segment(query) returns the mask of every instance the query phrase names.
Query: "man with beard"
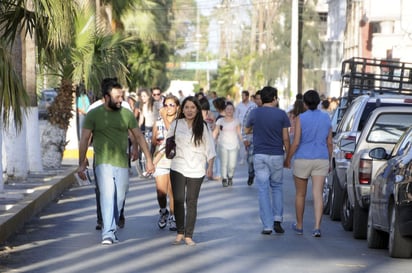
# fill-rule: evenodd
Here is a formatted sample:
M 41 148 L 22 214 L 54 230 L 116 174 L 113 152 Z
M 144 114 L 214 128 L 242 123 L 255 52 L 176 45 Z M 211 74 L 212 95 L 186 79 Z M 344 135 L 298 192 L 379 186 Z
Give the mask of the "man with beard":
M 120 211 L 123 205 L 128 187 L 129 180 L 128 161 L 128 134 L 131 133 L 131 140 L 133 144 L 131 156 L 134 161 L 137 157 L 137 149 L 139 144 L 147 159 L 146 171 L 149 173 L 154 173 L 154 166 L 145 139 L 138 127 L 137 122 L 132 112 L 120 106 L 123 100 L 123 91 L 121 85 L 114 79 L 104 79 L 102 83 L 102 92 L 104 100 L 104 104 L 94 109 L 87 113 L 83 126 L 79 148 L 79 163 L 78 174 L 81 179 L 86 179 L 85 172 L 88 163 L 86 158 L 86 154 L 90 137 L 93 135 L 93 143 L 95 166 L 95 173 L 100 193 L 100 203 L 103 221 L 102 236 L 102 245 L 109 245 L 118 241 L 116 234 Z

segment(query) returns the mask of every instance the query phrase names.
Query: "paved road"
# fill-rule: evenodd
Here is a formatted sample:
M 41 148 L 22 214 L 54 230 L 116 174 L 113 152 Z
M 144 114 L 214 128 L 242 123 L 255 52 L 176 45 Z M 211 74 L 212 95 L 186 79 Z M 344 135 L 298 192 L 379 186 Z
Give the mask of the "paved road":
M 285 170 L 285 199 L 284 226 L 287 232 L 282 235 L 260 235 L 261 227 L 259 218 L 256 186 L 246 186 L 247 173 L 244 165 L 237 168 L 233 188 L 222 188 L 220 183 L 213 181 L 205 182 L 202 187 L 199 203 L 198 216 L 194 239 L 198 244 L 194 247 L 170 245 L 176 234 L 168 230 L 159 230 L 157 226 L 158 211 L 153 180 L 141 180 L 136 177 L 132 177 L 126 207 L 126 227 L 119 232 L 120 243 L 110 246 L 101 246 L 100 232 L 95 230 L 95 204 L 93 186 L 77 187 L 65 191 L 61 198 L 49 206 L 10 241 L 9 249 L 0 253 L 0 272 L 114 272 L 118 273 L 129 272 L 255 272 L 310 273 L 315 272 L 336 273 L 369 272 L 373 273 L 410 272 L 412 265 L 412 260 L 392 259 L 387 256 L 387 250 L 372 250 L 367 248 L 366 241 L 352 239 L 352 234 L 344 231 L 338 222 L 332 222 L 326 216 L 322 226 L 323 238 L 311 238 L 313 222 L 312 198 L 308 195 L 303 236 L 295 235 L 290 227 L 294 220 L 294 189 L 290 170 Z

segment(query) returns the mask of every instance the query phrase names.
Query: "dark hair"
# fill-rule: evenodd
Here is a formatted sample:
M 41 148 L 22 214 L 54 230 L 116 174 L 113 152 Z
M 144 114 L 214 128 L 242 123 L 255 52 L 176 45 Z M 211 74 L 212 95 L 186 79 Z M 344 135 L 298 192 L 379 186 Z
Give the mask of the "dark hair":
M 277 89 L 273 87 L 269 86 L 265 86 L 262 90 L 261 88 L 261 97 L 262 103 L 268 103 L 272 102 L 276 97 L 277 99 Z
M 156 86 L 157 87 L 152 87 L 150 90 L 152 94 L 154 90 L 159 90 L 161 94 L 162 92 L 161 88 Z
M 226 103 L 226 99 L 223 97 L 219 97 L 213 100 L 213 104 L 215 108 L 218 112 L 220 112 L 224 110 Z
M 110 91 L 111 92 L 113 88 L 122 89 L 122 86 L 117 82 L 117 78 L 105 78 L 104 80 L 103 78 L 101 85 L 102 93 L 103 97 L 106 95 L 110 95 Z
M 242 95 L 245 94 L 243 95 L 249 96 L 249 92 L 247 90 L 243 90 L 245 91 L 242 91 Z
M 330 105 L 330 104 L 329 100 L 326 99 L 321 102 L 321 103 L 324 109 L 328 109 Z
M 309 108 L 307 109 L 313 110 L 317 109 L 318 106 L 320 102 L 320 98 L 318 92 L 315 90 L 309 90 L 305 92 L 303 96 L 303 100 L 306 105 Z
M 234 108 L 234 104 L 230 101 L 227 101 L 225 104 L 225 108 L 224 108 L 225 110 L 227 106 L 233 106 Z
M 210 109 L 210 104 L 207 98 L 205 97 L 201 97 L 203 98 L 199 99 L 199 102 L 201 106 L 201 109 L 204 110 L 209 111 Z
M 261 90 L 259 90 L 255 93 L 255 98 L 257 95 L 261 96 Z
M 203 138 L 204 122 L 202 114 L 200 102 L 199 101 L 196 97 L 192 96 L 188 96 L 183 100 L 181 110 L 178 118 L 180 119 L 185 118 L 184 112 L 183 110 L 187 102 L 190 101 L 194 103 L 198 111 L 193 121 L 192 130 L 192 136 L 194 140 L 195 146 L 199 146 L 201 143 Z
M 302 99 L 296 99 L 293 106 L 292 113 L 296 118 L 299 114 L 300 114 L 304 112 L 305 112 L 306 108 L 305 110 L 304 104 Z M 298 97 L 297 95 L 296 97 Z

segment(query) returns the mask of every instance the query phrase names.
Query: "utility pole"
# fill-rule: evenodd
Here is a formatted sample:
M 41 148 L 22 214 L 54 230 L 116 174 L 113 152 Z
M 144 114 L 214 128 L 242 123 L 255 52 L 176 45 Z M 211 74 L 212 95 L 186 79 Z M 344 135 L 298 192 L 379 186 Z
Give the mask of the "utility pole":
M 293 99 L 297 93 L 302 93 L 302 71 L 303 67 L 302 63 L 303 61 L 301 49 L 301 43 L 303 20 L 302 21 L 303 4 L 303 0 L 292 0 L 292 14 L 291 18 L 292 22 L 291 33 L 291 61 L 290 68 L 291 66 L 290 79 L 290 99 Z
M 291 30 L 291 42 L 290 75 L 290 95 L 289 99 L 292 100 L 298 92 L 298 70 L 299 70 L 298 66 L 299 60 L 298 61 L 299 55 L 299 47 L 298 43 L 299 39 L 299 10 L 298 6 L 299 4 L 299 0 L 292 0 L 292 6 L 291 19 L 292 23 Z

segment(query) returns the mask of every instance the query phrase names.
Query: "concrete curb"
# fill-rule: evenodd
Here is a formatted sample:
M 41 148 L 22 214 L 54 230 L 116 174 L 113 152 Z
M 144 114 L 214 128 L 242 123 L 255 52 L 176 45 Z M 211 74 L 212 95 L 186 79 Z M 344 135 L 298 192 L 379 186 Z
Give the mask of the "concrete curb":
M 35 186 L 32 193 L 31 193 L 26 196 L 10 209 L 0 216 L 0 243 L 4 242 L 24 226 L 24 224 L 37 214 L 52 201 L 62 194 L 61 193 L 77 181 L 74 175 L 77 166 L 73 166 L 59 174 L 53 175 L 49 181 L 45 180 L 44 184 Z

